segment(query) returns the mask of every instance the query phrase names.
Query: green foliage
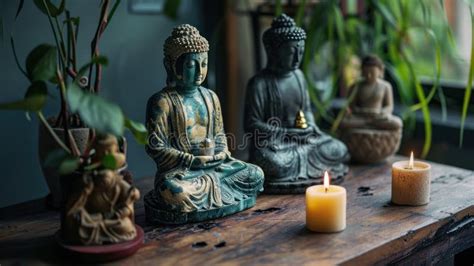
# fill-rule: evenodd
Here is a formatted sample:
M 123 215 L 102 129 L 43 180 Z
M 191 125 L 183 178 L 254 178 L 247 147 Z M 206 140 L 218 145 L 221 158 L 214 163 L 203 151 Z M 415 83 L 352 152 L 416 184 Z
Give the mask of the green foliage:
M 45 168 L 54 169 L 61 175 L 67 175 L 72 173 L 78 169 L 80 165 L 80 158 L 73 156 L 69 153 L 62 149 L 56 149 L 49 153 L 46 157 L 44 163 Z
M 59 6 L 55 6 L 50 0 L 33 0 L 34 3 L 40 11 L 46 15 L 49 15 L 54 18 L 58 16 L 64 11 L 65 7 L 65 0 L 61 0 Z
M 125 118 L 125 127 L 131 131 L 131 132 L 134 136 L 136 141 L 142 145 L 146 145 L 147 143 L 148 133 L 146 127 L 142 124 L 131 120 L 127 118 Z
M 166 1 L 164 4 L 163 13 L 168 17 L 175 20 L 177 17 L 178 12 L 181 2 L 181 0 L 166 0 Z
M 36 112 L 42 109 L 46 103 L 47 95 L 47 88 L 46 84 L 42 81 L 38 81 L 31 84 L 28 89 L 23 100 L 13 102 L 5 103 L 0 104 L 0 110 L 20 110 L 30 112 Z
M 92 57 L 91 61 L 84 65 L 80 68 L 77 74 L 76 81 L 82 77 L 87 71 L 91 65 L 100 64 L 98 65 L 107 66 L 108 64 L 108 58 L 104 56 L 103 56 Z
M 46 44 L 39 45 L 31 51 L 26 60 L 26 71 L 29 78 L 32 82 L 39 81 L 39 80 L 46 81 L 51 79 L 56 75 L 57 67 L 57 47 Z
M 101 163 L 104 168 L 114 170 L 118 168 L 117 165 L 115 158 L 112 154 L 106 154 L 103 158 Z
M 275 0 L 275 16 L 278 16 L 282 14 L 282 5 L 281 0 Z
M 470 101 L 473 81 L 474 69 L 474 14 L 472 6 L 470 7 L 471 23 L 471 54 L 469 72 L 468 81 L 465 90 L 464 100 L 462 110 L 461 120 L 460 137 L 459 145 L 462 146 L 464 138 L 464 130 L 465 122 L 467 115 L 468 108 Z
M 345 68 L 354 56 L 360 57 L 370 53 L 375 53 L 382 57 L 385 63 L 387 71 L 395 82 L 402 102 L 408 107 L 404 114 L 406 121 L 413 120 L 415 111 L 421 110 L 425 124 L 425 142 L 422 155 L 426 156 L 431 145 L 432 132 L 429 105 L 432 99 L 439 97 L 443 110 L 443 115 L 446 116 L 446 103 L 443 92 L 440 86 L 442 51 L 452 53 L 453 49 L 448 42 L 440 41 L 453 35 L 447 30 L 448 26 L 442 5 L 436 2 L 425 0 L 416 1 L 402 0 L 398 1 L 386 0 L 366 0 L 365 5 L 368 12 L 366 17 L 343 16 L 339 0 L 328 0 L 316 3 L 309 20 L 301 19 L 302 6 L 298 8 L 296 20 L 307 30 L 306 48 L 302 66 L 308 84 L 310 96 L 318 111 L 315 115 L 317 119 L 323 119 L 332 124 L 332 131 L 336 130 L 342 118 L 342 113 L 335 115 L 328 111 L 331 104 L 341 88 L 348 88 L 344 76 Z M 413 54 L 421 53 L 427 57 L 435 58 L 428 75 L 434 77 L 434 85 L 426 96 L 423 91 L 418 70 L 418 61 L 414 59 Z M 316 79 L 314 66 L 318 67 L 319 76 L 330 76 L 326 80 Z M 421 51 L 414 50 L 417 47 L 422 47 Z M 305 0 L 299 4 L 305 5 Z M 347 94 L 347 90 L 340 93 Z M 426 49 L 427 46 L 434 49 Z
M 86 92 L 81 89 L 74 83 L 71 83 L 67 89 L 67 101 L 72 112 L 77 112 L 85 124 L 101 133 L 110 133 L 116 136 L 120 136 L 123 135 L 124 125 L 124 116 L 119 106 L 107 101 L 101 97 L 92 93 Z

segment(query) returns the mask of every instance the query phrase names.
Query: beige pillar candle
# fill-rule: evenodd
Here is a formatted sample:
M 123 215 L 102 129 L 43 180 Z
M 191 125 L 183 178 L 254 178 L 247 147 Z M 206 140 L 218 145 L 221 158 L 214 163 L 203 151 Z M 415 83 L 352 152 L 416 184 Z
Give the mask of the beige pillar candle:
M 340 186 L 329 185 L 329 177 L 327 172 L 325 172 L 324 179 L 324 185 L 319 185 L 308 187 L 306 190 L 306 227 L 311 231 L 327 233 L 343 231 L 346 226 L 346 189 Z
M 408 205 L 415 206 L 428 204 L 430 195 L 430 172 L 431 166 L 427 163 L 413 160 L 413 152 L 412 152 L 409 161 L 401 161 L 393 163 L 392 168 L 392 202 L 401 205 Z

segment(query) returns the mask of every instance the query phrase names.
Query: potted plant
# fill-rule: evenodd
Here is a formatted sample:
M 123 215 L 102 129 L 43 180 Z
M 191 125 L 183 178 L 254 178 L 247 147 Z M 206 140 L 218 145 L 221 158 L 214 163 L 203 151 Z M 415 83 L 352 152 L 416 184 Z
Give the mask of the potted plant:
M 41 44 L 37 46 L 28 54 L 24 68 L 20 65 L 12 37 L 11 41 L 15 60 L 20 70 L 30 82 L 24 99 L 14 102 L 0 104 L 0 109 L 14 109 L 36 114 L 40 121 L 39 136 L 39 153 L 40 163 L 50 191 L 49 203 L 54 207 L 59 207 L 61 200 L 61 194 L 59 176 L 64 173 L 64 169 L 57 169 L 47 165 L 47 157 L 59 148 L 75 158 L 79 158 L 88 152 L 87 149 L 94 140 L 95 132 L 112 134 L 122 137 L 124 128 L 129 128 L 140 143 L 144 143 L 146 139 L 145 129 L 143 125 L 132 121 L 125 117 L 119 107 L 98 96 L 102 77 L 102 67 L 107 65 L 108 61 L 106 57 L 99 55 L 99 44 L 101 37 L 111 20 L 120 1 L 103 0 L 100 6 L 100 14 L 97 28 L 91 42 L 90 61 L 78 68 L 76 50 L 80 17 L 72 17 L 63 0 L 58 5 L 54 5 L 51 0 L 34 0 L 34 4 L 48 18 L 56 44 Z M 48 84 L 54 84 L 60 97 L 60 106 L 58 115 L 46 118 L 42 111 L 47 100 L 48 90 Z M 121 139 L 121 152 L 126 152 L 125 139 Z M 24 1 L 20 1 L 16 17 L 21 13 Z M 60 25 L 60 21 L 64 24 L 64 28 Z
M 61 229 L 57 235 L 58 242 L 66 250 L 93 260 L 109 260 L 132 254 L 143 243 L 143 231 L 134 222 L 134 209 L 133 204 L 139 197 L 139 191 L 131 185 L 121 171 L 126 165 L 125 144 L 123 136 L 125 128 L 130 129 L 138 143 L 146 143 L 147 132 L 144 126 L 125 117 L 120 107 L 99 96 L 102 67 L 107 64 L 107 58 L 99 55 L 99 42 L 120 1 L 115 1 L 113 6 L 106 0 L 101 2 L 99 24 L 91 44 L 91 61 L 78 69 L 76 59 L 76 48 L 79 18 L 70 16 L 70 12 L 65 7 L 65 0 L 55 7 L 49 0 L 35 0 L 34 4 L 47 16 L 52 29 L 56 45 L 40 44 L 30 52 L 26 59 L 26 70 L 19 64 L 15 50 L 14 55 L 18 66 L 25 76 L 31 81 L 23 100 L 0 104 L 0 109 L 14 109 L 36 114 L 41 122 L 39 144 L 40 160 L 56 205 L 61 205 Z M 48 90 L 48 83 L 54 84 L 60 96 L 60 111 L 57 116 L 46 119 L 42 111 L 47 100 Z M 62 14 L 67 30 L 64 35 L 58 21 Z M 21 0 L 17 15 L 21 11 L 23 4 Z

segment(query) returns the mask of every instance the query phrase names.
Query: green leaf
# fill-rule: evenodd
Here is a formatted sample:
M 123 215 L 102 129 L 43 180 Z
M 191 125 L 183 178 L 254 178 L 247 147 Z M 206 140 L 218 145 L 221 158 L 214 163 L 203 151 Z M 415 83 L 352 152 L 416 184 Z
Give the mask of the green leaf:
M 164 5 L 163 13 L 168 17 L 172 19 L 176 19 L 177 18 L 177 14 L 181 3 L 181 0 L 166 0 L 165 4 Z
M 474 70 L 474 15 L 472 7 L 470 7 L 471 23 L 471 54 L 469 72 L 468 81 L 466 86 L 462 110 L 461 118 L 460 137 L 459 146 L 462 147 L 463 143 L 465 122 L 470 101 L 472 89 Z
M 37 81 L 30 85 L 23 100 L 8 103 L 4 103 L 0 104 L 0 110 L 17 110 L 32 111 L 36 112 L 42 109 L 46 103 L 47 95 L 47 87 L 45 83 L 41 81 Z
M 282 14 L 283 13 L 282 9 L 282 5 L 281 0 L 276 0 L 275 3 L 275 17 L 276 17 Z
M 57 65 L 57 47 L 46 44 L 41 44 L 32 50 L 28 56 L 26 60 L 26 71 L 30 80 L 34 82 L 38 80 L 48 81 L 56 75 Z
M 148 134 L 146 127 L 141 123 L 136 122 L 131 120 L 127 118 L 125 118 L 125 127 L 130 130 L 133 135 L 134 136 L 136 141 L 140 144 L 145 145 L 147 144 Z
M 48 10 L 51 17 L 56 17 L 62 13 L 64 11 L 65 7 L 65 0 L 61 0 L 59 6 L 55 6 L 50 0 L 33 0 L 35 5 L 37 6 L 40 11 L 46 15 L 48 15 Z
M 301 26 L 304 18 L 305 9 L 307 0 L 302 0 L 298 5 L 297 13 L 296 15 L 295 22 L 297 26 Z
M 108 64 L 108 58 L 104 56 L 94 56 L 91 61 L 84 65 L 80 68 L 77 74 L 76 81 L 83 76 L 89 67 L 94 64 L 98 64 L 100 65 L 107 66 Z
M 49 153 L 46 157 L 44 163 L 45 168 L 53 169 L 57 171 L 61 175 L 67 175 L 72 173 L 79 168 L 80 164 L 80 159 L 77 157 L 75 157 L 62 149 L 56 149 Z
M 372 0 L 371 2 L 379 12 L 382 16 L 392 27 L 396 28 L 398 27 L 397 24 L 395 17 L 391 11 L 390 10 L 385 4 L 378 0 Z
M 117 169 L 117 164 L 115 158 L 112 154 L 107 154 L 102 158 L 102 162 L 101 162 L 104 168 L 113 170 Z
M 101 133 L 110 133 L 116 136 L 122 136 L 124 128 L 124 116 L 119 106 L 107 101 L 98 95 L 83 91 L 74 82 L 68 86 L 67 93 L 67 98 L 71 111 L 78 113 L 85 124 Z

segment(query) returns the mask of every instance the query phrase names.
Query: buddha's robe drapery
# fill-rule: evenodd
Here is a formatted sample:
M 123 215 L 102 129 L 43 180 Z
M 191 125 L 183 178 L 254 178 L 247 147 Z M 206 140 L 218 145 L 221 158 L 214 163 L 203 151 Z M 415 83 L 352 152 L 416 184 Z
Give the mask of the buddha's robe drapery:
M 347 173 L 348 169 L 344 163 L 349 159 L 347 149 L 343 143 L 320 131 L 315 123 L 309 100 L 309 95 L 306 87 L 302 87 L 302 103 L 297 105 L 302 107 L 309 129 L 301 130 L 301 134 L 289 130 L 292 126 L 287 123 L 293 121 L 297 110 L 292 113 L 288 112 L 285 101 L 278 87 L 276 77 L 269 70 L 263 70 L 250 80 L 247 87 L 244 124 L 246 133 L 251 135 L 250 148 L 250 162 L 256 164 L 262 168 L 266 177 L 266 182 L 287 182 L 320 179 L 326 170 L 330 171 L 333 178 L 338 178 Z M 294 73 L 299 82 L 300 86 L 304 86 L 304 78 L 302 72 L 298 70 Z
M 258 167 L 232 158 L 228 150 L 226 137 L 224 131 L 220 104 L 217 96 L 214 92 L 200 86 L 198 92 L 204 100 L 208 112 L 207 138 L 215 141 L 215 155 L 222 152 L 226 154 L 224 161 L 215 163 L 203 169 L 192 169 L 191 165 L 195 157 L 192 153 L 192 136 L 188 136 L 186 129 L 186 116 L 181 95 L 173 88 L 166 88 L 152 96 L 148 102 L 146 123 L 149 134 L 149 142 L 145 149 L 157 164 L 154 195 L 157 204 L 161 209 L 185 212 L 189 212 L 212 209 L 235 204 L 249 197 L 255 197 L 258 191 L 263 189 L 263 171 Z

